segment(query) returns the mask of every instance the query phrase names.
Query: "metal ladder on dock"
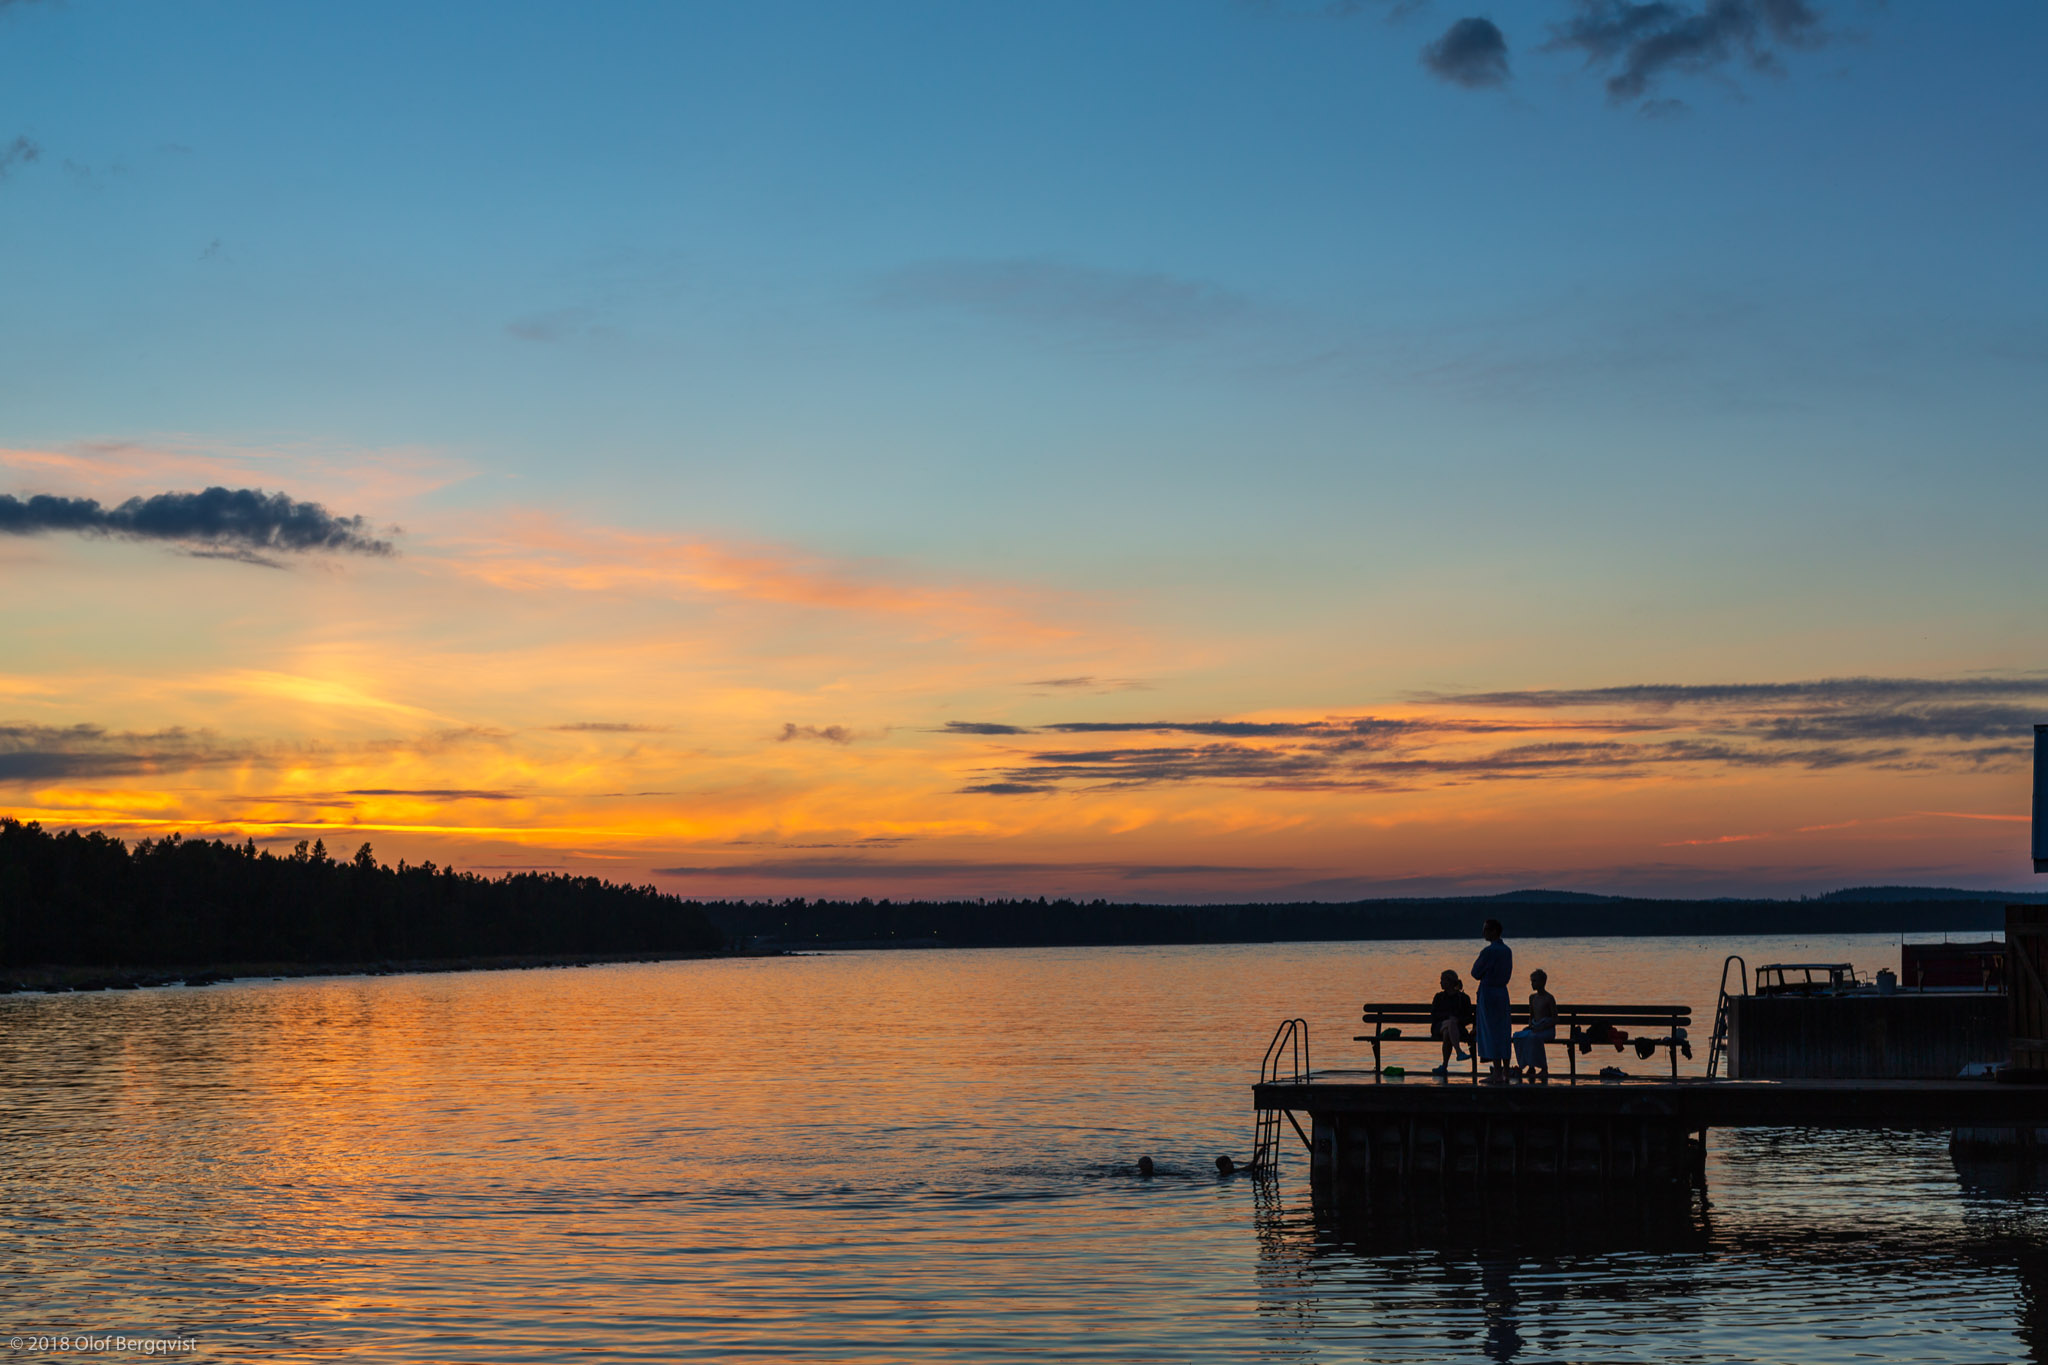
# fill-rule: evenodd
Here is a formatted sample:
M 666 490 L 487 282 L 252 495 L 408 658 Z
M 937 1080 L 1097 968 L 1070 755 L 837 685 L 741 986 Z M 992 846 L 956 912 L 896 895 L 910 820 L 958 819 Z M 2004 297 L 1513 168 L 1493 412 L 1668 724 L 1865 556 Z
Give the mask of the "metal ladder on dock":
M 1306 1019 L 1297 1017 L 1283 1021 L 1277 1028 L 1261 1062 L 1260 1083 L 1306 1083 L 1310 1076 L 1308 1030 Z M 1256 1173 L 1271 1174 L 1277 1171 L 1280 1147 L 1280 1119 L 1285 1111 L 1261 1109 L 1257 1112 L 1254 1153 L 1250 1169 Z M 1291 1113 L 1285 1114 L 1306 1146 L 1310 1142 Z
M 1717 1078 L 1722 1060 L 1726 1056 L 1729 1027 L 1732 1013 L 1730 996 L 1727 988 L 1731 964 L 1739 968 L 1740 995 L 1748 996 L 1750 983 L 1746 962 L 1740 955 L 1731 955 L 1724 959 L 1717 1007 L 1706 1073 L 1709 1079 Z

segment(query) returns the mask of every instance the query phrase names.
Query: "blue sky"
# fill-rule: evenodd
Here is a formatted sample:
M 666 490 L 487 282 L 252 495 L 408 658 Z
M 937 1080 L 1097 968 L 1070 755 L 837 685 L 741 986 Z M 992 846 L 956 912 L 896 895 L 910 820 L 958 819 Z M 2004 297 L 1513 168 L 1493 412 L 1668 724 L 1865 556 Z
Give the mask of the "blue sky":
M 767 546 L 924 584 L 995 585 L 1073 608 L 1112 638 L 1144 635 L 1151 702 L 1184 717 L 1384 705 L 1430 690 L 2037 672 L 2047 617 L 2036 506 L 2044 410 L 2042 10 L 2034 6 L 1735 3 L 1758 37 L 1654 67 L 1641 93 L 1609 97 L 1624 58 L 1591 61 L 1566 26 L 1625 23 L 1680 36 L 1703 8 L 1560 0 L 1482 12 L 1436 3 L 401 5 L 15 3 L 0 5 L 0 377 L 0 447 L 26 453 L 5 492 L 145 496 L 242 468 L 253 481 L 406 529 L 409 564 L 478 544 L 479 527 L 534 512 L 623 533 Z M 1474 88 L 1440 77 L 1421 56 L 1457 22 L 1485 17 L 1505 43 L 1507 80 Z M 81 567 L 25 560 L 44 583 Z

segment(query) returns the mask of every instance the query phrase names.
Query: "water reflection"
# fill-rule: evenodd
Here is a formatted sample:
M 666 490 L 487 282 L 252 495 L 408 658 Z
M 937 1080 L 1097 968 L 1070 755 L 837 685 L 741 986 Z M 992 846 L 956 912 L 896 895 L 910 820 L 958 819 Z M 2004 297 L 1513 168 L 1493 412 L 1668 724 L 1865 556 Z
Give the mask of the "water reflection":
M 1681 1188 L 1599 1190 L 1545 1184 L 1489 1189 L 1464 1182 L 1431 1182 L 1359 1191 L 1341 1200 L 1311 1201 L 1308 1219 L 1293 1223 L 1283 1213 L 1268 1219 L 1261 1284 L 1284 1300 L 1318 1305 L 1318 1320 L 1300 1327 L 1299 1335 L 1369 1336 L 1378 1351 L 1396 1350 L 1410 1332 L 1494 1361 L 1513 1361 L 1531 1346 L 1546 1355 L 1570 1339 L 1562 1323 L 1642 1309 L 1676 1322 L 1693 1315 L 1702 1297 L 1698 1270 L 1710 1241 L 1705 1197 Z M 1626 1259 L 1627 1273 L 1613 1274 L 1614 1258 Z
M 1651 1361 L 2048 1360 L 2048 1184 L 2041 1173 L 1952 1164 L 1941 1135 L 1765 1131 L 1721 1135 L 1707 1189 L 1563 1186 L 1533 1182 L 1496 1188 L 1435 1180 L 1377 1186 L 1334 1201 L 1270 1199 L 1259 1210 L 1259 1283 L 1263 1321 L 1276 1354 L 1342 1343 L 1345 1357 L 1362 1361 L 1611 1359 Z
M 1625 1191 L 1601 1200 L 1533 1185 L 1505 1194 L 1433 1183 L 1330 1208 L 1311 1202 L 1298 1149 L 1278 1185 L 1213 1176 L 1218 1152 L 1246 1156 L 1250 1075 L 1275 1017 L 1307 1012 L 1320 1039 L 1349 1037 L 1361 980 L 1430 979 L 1452 945 L 1406 944 L 879 954 L 543 972 L 241 984 L 224 988 L 0 1000 L 0 1301 L 20 1322 L 201 1336 L 209 1359 L 490 1361 L 633 1360 L 1113 1361 L 2014 1360 L 2042 1350 L 2047 1196 L 2027 1177 L 1959 1168 L 1939 1135 L 1717 1134 L 1705 1201 Z M 1630 980 L 1685 978 L 1693 945 L 1587 949 L 1553 941 L 1546 959 L 1589 981 L 1602 961 Z M 1859 959 L 1858 948 L 1765 948 L 1757 956 Z

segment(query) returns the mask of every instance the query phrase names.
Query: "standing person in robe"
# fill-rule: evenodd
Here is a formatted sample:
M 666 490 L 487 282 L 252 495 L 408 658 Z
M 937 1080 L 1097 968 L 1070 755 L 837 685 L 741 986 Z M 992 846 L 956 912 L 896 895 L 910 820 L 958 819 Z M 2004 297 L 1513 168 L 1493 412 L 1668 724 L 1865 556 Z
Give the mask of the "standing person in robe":
M 1547 1052 L 1544 1044 L 1555 1039 L 1557 1015 L 1556 999 L 1547 990 L 1547 972 L 1537 968 L 1529 977 L 1532 992 L 1529 998 L 1527 1026 L 1513 1035 L 1517 1063 L 1525 1079 L 1548 1079 Z
M 1508 1077 L 1511 1057 L 1510 1038 L 1510 1006 L 1507 989 L 1513 974 L 1512 951 L 1502 939 L 1503 927 L 1497 919 L 1486 919 L 1481 930 L 1487 942 L 1475 961 L 1472 971 L 1476 989 L 1476 1022 L 1474 1044 L 1479 1059 L 1491 1063 L 1490 1082 L 1505 1082 Z

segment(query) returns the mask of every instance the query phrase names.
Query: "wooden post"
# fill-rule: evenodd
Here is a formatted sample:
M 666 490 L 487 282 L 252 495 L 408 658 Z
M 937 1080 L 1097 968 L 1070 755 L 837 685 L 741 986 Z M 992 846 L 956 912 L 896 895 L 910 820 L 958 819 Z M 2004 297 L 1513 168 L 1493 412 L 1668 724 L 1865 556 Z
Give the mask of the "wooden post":
M 2032 816 L 2032 857 L 2035 873 L 2048 873 L 2048 724 L 2037 723 L 2034 727 L 2035 737 L 2034 774 Z
M 2006 911 L 2007 971 L 2010 1066 L 2000 1075 L 2013 1081 L 2048 1081 L 2048 905 L 2008 905 Z

